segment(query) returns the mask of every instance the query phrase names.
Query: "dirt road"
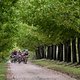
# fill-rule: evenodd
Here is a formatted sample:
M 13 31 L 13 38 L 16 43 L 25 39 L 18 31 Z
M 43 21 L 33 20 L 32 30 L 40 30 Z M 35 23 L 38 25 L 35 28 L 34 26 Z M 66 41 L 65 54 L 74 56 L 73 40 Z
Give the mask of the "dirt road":
M 22 64 L 14 63 L 9 63 L 9 66 L 8 71 L 9 69 L 8 76 L 8 80 L 75 80 L 77 79 L 71 78 L 71 77 L 66 75 L 59 72 L 57 72 L 53 70 L 46 69 L 33 64 L 28 62 L 28 64 L 26 64 L 20 63 Z

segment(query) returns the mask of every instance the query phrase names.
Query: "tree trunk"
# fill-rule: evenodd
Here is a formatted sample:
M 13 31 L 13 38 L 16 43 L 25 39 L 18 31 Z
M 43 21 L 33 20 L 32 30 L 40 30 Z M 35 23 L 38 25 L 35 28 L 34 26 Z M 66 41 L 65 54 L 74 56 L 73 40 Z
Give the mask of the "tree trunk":
M 72 47 L 72 38 L 70 39 L 71 51 L 71 61 L 73 64 L 73 58 Z
M 46 58 L 46 46 L 44 44 L 44 58 Z
M 53 59 L 56 60 L 56 45 L 53 45 Z
M 45 58 L 44 50 L 44 46 L 41 46 L 41 50 L 42 58 Z
M 76 40 L 74 38 L 72 41 L 72 50 L 73 62 L 72 63 L 78 62 L 77 61 L 76 50 Z
M 78 62 L 80 65 L 80 38 L 78 38 Z
M 63 44 L 60 44 L 60 61 L 63 61 Z
M 42 57 L 41 51 L 40 47 L 38 47 L 38 51 L 39 59 L 43 58 Z
M 60 60 L 60 44 L 58 47 L 58 60 Z
M 64 61 L 65 62 L 67 62 L 67 43 L 65 43 L 65 48 L 64 46 L 65 52 L 64 58 L 65 56 Z
M 53 45 L 49 46 L 48 45 L 49 55 L 49 59 L 52 60 L 53 58 L 53 48 L 52 50 L 53 46 Z
M 68 40 L 65 44 L 65 57 L 64 61 L 67 62 L 71 62 L 71 49 L 70 44 L 70 40 Z
M 51 45 L 50 48 L 50 58 L 52 61 L 53 57 L 53 45 Z
M 71 50 L 70 43 L 70 39 L 67 43 L 67 62 L 71 62 Z
M 39 47 L 37 47 L 36 51 L 35 49 L 36 54 L 36 58 L 39 59 L 41 59 L 41 56 Z
M 65 63 L 65 45 L 63 43 L 63 60 Z
M 48 46 L 47 53 L 47 59 L 50 59 L 50 46 Z
M 45 45 L 45 56 L 47 60 L 48 49 L 47 45 L 46 47 Z
M 38 59 L 39 55 L 38 57 L 38 50 L 36 49 L 35 51 L 36 55 L 36 59 Z
M 56 46 L 56 60 L 58 60 L 58 46 Z
M 79 59 L 78 52 L 78 38 L 76 36 L 76 53 L 77 59 L 77 63 L 79 63 Z

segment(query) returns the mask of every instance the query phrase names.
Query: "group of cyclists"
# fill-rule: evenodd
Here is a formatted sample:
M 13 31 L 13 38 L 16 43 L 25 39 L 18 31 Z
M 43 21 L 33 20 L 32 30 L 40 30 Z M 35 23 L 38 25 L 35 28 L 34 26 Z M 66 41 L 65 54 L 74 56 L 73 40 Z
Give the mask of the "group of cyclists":
M 11 54 L 10 56 L 12 64 L 13 63 L 18 62 L 19 63 L 23 62 L 23 63 L 27 64 L 28 56 L 29 52 L 28 54 L 28 50 L 19 51 L 21 50 L 18 51 L 14 50 Z

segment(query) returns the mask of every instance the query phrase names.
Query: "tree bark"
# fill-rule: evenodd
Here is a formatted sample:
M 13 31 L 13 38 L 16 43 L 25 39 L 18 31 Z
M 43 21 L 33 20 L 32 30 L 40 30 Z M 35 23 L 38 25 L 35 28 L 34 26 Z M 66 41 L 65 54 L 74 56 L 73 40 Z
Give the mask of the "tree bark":
M 76 50 L 76 40 L 74 38 L 72 41 L 72 50 L 73 62 L 72 63 L 78 62 L 77 61 Z
M 78 38 L 78 62 L 80 65 L 80 38 Z
M 50 46 L 48 46 L 47 51 L 47 59 L 50 59 Z
M 44 50 L 44 46 L 41 46 L 41 50 L 42 58 L 45 58 Z
M 40 46 L 39 45 L 38 50 L 39 59 L 43 58 L 42 57 Z
M 70 44 L 70 40 L 68 40 L 65 44 L 65 57 L 64 61 L 67 62 L 71 62 L 71 49 Z
M 36 49 L 35 51 L 36 55 L 36 59 L 38 59 L 38 50 Z
M 46 47 L 45 45 L 45 56 L 47 60 L 48 49 L 47 45 Z
M 50 58 L 52 61 L 53 57 L 53 45 L 51 45 L 50 48 Z
M 58 46 L 56 44 L 56 60 L 58 60 Z
M 65 63 L 65 45 L 63 43 L 63 60 Z
M 53 59 L 56 60 L 56 45 L 53 45 Z
M 71 50 L 70 43 L 70 39 L 67 43 L 67 62 L 71 62 Z
M 63 44 L 60 44 L 60 61 L 63 61 Z
M 58 47 L 58 60 L 60 60 L 60 44 Z

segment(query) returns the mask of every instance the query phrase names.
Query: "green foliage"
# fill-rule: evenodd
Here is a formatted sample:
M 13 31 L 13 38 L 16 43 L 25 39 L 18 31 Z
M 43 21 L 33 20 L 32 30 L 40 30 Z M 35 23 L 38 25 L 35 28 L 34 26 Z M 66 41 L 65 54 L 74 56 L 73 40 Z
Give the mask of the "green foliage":
M 13 35 L 16 35 L 14 34 L 15 32 L 14 22 L 13 24 L 14 20 L 15 19 L 11 19 L 13 18 L 12 15 L 13 9 L 12 11 L 13 3 L 14 0 L 13 1 L 9 0 L 1 0 L 0 3 L 0 51 L 4 51 L 6 49 L 10 48 L 13 40 Z
M 71 38 L 79 37 L 80 33 L 80 16 L 79 9 L 80 5 L 79 4 L 79 0 L 15 0 L 0 0 L 0 52 L 2 52 L 6 50 L 8 50 L 14 47 L 14 43 L 18 44 L 16 45 L 22 48 L 27 48 L 31 50 L 34 50 L 37 46 L 45 44 L 56 44 L 63 43 Z
M 40 40 L 39 40 L 36 32 L 36 28 L 32 26 L 28 26 L 27 24 L 21 23 L 19 24 L 20 28 L 19 29 L 17 42 L 18 46 L 20 46 L 22 48 L 27 48 L 31 50 L 34 50 L 37 45 L 41 43 Z
M 56 43 L 64 42 L 64 41 L 69 39 L 72 38 L 73 38 L 79 35 L 80 31 L 79 30 L 79 24 L 80 26 L 79 19 L 80 21 L 79 16 L 80 18 L 79 14 L 80 16 L 79 9 L 79 0 L 74 1 L 74 0 L 73 1 L 67 0 L 63 1 L 65 0 L 31 0 L 27 1 L 27 0 L 25 1 L 19 0 L 18 5 L 18 9 L 20 9 L 19 11 L 21 14 L 22 15 L 21 18 L 23 21 L 23 22 L 28 24 L 29 25 L 33 25 L 38 28 L 38 32 L 43 33 L 44 35 L 46 34 L 48 38 L 50 38 L 52 44 L 52 40 L 55 44 Z M 58 39 L 58 42 L 57 41 Z
M 2 59 L 4 58 L 5 60 L 5 56 L 6 58 L 8 54 L 5 54 L 9 52 L 9 51 L 13 46 L 13 44 L 16 40 L 16 34 L 18 26 L 17 28 L 16 23 L 14 12 L 14 8 L 15 4 L 17 1 L 18 0 L 14 1 L 16 0 L 0 0 L 0 59 L 4 60 Z

